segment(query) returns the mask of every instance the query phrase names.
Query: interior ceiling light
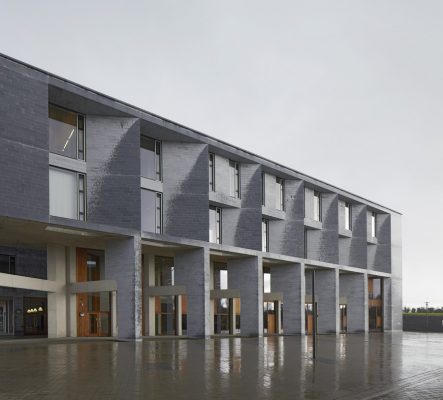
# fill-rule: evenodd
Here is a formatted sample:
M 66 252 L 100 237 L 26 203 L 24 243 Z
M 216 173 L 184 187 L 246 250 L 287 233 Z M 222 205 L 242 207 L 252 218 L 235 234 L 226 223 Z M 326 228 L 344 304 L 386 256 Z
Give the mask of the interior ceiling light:
M 44 229 L 47 231 L 62 233 L 73 235 L 84 236 L 96 236 L 96 234 L 84 231 L 71 229 L 63 228 L 55 226 L 48 226 Z

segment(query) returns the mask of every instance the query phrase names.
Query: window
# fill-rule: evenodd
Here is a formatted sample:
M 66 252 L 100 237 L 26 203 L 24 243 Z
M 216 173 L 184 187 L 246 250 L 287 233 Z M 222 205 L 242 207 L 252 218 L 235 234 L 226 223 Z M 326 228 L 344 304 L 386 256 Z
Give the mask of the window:
M 174 259 L 171 257 L 155 256 L 155 286 L 169 286 L 174 285 Z
M 141 192 L 141 223 L 142 231 L 155 233 L 162 234 L 162 194 L 160 193 L 148 190 L 142 189 Z
M 50 152 L 76 159 L 85 160 L 85 117 L 82 115 L 75 112 L 64 109 L 55 105 L 49 104 L 49 146 Z
M 321 222 L 322 220 L 322 196 L 320 192 L 316 191 L 314 191 L 314 220 L 317 221 Z
M 265 219 L 262 219 L 262 251 L 264 252 L 268 252 L 269 250 L 269 220 Z
M 240 178 L 239 163 L 231 160 L 229 161 L 230 189 L 230 196 L 238 198 L 240 197 Z
M 215 156 L 213 153 L 209 153 L 209 187 L 210 191 L 215 191 Z
M 214 266 L 214 274 L 213 272 L 214 280 L 213 285 L 215 290 L 224 290 L 228 289 L 228 272 L 226 264 L 220 263 L 215 263 Z
M 371 234 L 374 239 L 376 236 L 376 221 L 377 221 L 376 217 L 376 213 L 374 212 L 372 212 L 371 217 Z
M 86 178 L 84 174 L 82 174 L 66 170 L 51 167 L 49 171 L 50 207 L 50 215 L 85 221 L 86 219 Z
M 221 208 L 212 206 L 210 206 L 209 209 L 209 240 L 210 242 L 220 244 L 222 239 L 221 232 L 221 221 L 222 215 L 221 217 L 222 212 Z
M 141 135 L 140 147 L 141 176 L 150 179 L 160 181 L 162 180 L 161 167 L 161 142 Z
M 276 177 L 276 209 L 279 210 L 284 210 L 284 181 L 282 178 Z
M 266 173 L 262 172 L 262 205 L 264 206 L 266 205 L 265 198 L 266 198 L 265 191 L 265 174 Z
M 348 230 L 352 230 L 352 205 L 349 203 L 345 202 L 345 229 Z
M 304 229 L 304 258 L 308 258 L 308 230 L 306 229 Z
M 264 293 L 271 293 L 271 275 L 270 268 L 268 267 L 264 267 L 263 270 L 263 289 Z
M 13 274 L 15 274 L 15 256 L 6 255 L 0 254 L 0 273 Z

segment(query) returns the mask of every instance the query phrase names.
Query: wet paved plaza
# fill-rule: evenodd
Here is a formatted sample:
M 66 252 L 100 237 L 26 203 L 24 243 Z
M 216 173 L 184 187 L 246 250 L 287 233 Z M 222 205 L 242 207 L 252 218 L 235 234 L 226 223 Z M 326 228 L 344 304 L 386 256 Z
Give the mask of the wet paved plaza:
M 398 333 L 390 334 L 320 336 L 318 340 L 318 358 L 314 363 L 311 357 L 311 339 L 303 337 L 233 338 L 206 340 L 156 340 L 137 343 L 96 340 L 57 341 L 39 340 L 32 342 L 26 340 L 0 341 L 0 399 L 269 399 L 443 399 L 443 334 Z

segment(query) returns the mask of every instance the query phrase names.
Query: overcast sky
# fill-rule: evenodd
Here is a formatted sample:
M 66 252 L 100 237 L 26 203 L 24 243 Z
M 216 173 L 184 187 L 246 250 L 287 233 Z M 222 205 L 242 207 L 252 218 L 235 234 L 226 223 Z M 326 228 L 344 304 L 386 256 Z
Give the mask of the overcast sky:
M 0 0 L 0 52 L 133 104 L 343 188 L 403 213 L 404 305 L 443 305 L 443 193 L 442 166 L 443 134 L 443 2 L 439 0 L 258 1 L 163 0 L 155 1 L 40 1 Z

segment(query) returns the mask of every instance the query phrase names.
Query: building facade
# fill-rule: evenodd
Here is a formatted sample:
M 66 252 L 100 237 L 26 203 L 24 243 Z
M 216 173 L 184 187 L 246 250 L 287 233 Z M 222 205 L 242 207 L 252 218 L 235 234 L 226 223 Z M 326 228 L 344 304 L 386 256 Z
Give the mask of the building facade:
M 50 337 L 109 336 L 127 339 L 167 335 L 206 337 L 221 335 L 305 334 L 312 331 L 313 321 L 312 275 L 315 270 L 315 301 L 318 311 L 318 333 L 348 333 L 402 329 L 402 301 L 401 214 L 306 175 L 8 57 L 0 57 L 0 326 L 0 335 L 46 335 Z

